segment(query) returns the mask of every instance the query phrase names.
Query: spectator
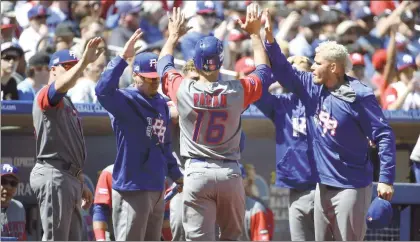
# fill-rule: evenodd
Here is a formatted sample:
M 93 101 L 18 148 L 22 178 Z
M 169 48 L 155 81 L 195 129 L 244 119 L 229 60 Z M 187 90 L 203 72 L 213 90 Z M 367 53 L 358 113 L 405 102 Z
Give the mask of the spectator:
M 189 25 L 193 28 L 181 39 L 180 43 L 182 55 L 184 60 L 192 59 L 194 55 L 194 47 L 198 40 L 206 36 L 210 35 L 214 28 L 216 23 L 216 9 L 215 4 L 211 1 L 196 1 L 196 8 L 195 15 L 190 18 Z
M 293 55 L 306 56 L 312 59 L 314 55 L 314 51 L 311 45 L 314 40 L 319 36 L 321 24 L 319 16 L 313 13 L 306 13 L 301 17 L 300 22 L 299 32 L 297 35 L 289 44 L 290 53 L 293 57 Z
M 110 36 L 108 40 L 108 44 L 114 46 L 123 47 L 128 40 L 139 26 L 140 20 L 139 12 L 141 11 L 141 5 L 137 4 L 134 2 L 125 1 L 118 5 L 119 25 L 113 29 Z
M 7 17 L 1 17 L 1 42 L 18 42 L 18 40 L 16 38 L 16 28 L 15 19 Z
M 353 67 L 351 71 L 349 72 L 349 76 L 351 76 L 361 81 L 369 86 L 370 86 L 370 82 L 366 82 L 365 77 L 364 79 L 365 63 L 364 58 L 362 54 L 358 53 L 352 53 L 351 55 L 350 53 L 350 58 L 353 65 Z
M 76 37 L 80 37 L 80 31 L 79 27 L 81 22 L 83 18 L 88 17 L 86 16 L 98 17 L 99 11 L 96 6 L 99 4 L 98 1 L 70 1 L 70 10 L 71 8 L 70 17 L 75 27 L 76 34 Z
M 76 84 L 73 88 L 69 90 L 68 94 L 70 97 L 73 103 L 97 103 L 97 98 L 95 92 L 95 88 L 101 74 L 108 63 L 106 53 L 105 51 L 95 62 L 89 64 L 83 72 L 83 77 L 79 78 Z M 104 39 L 100 45 L 99 43 L 98 49 L 103 49 L 105 44 Z
M 397 77 L 399 81 L 391 84 L 385 91 L 385 98 L 384 109 L 391 110 L 396 110 L 401 109 L 405 110 L 414 109 L 420 109 L 420 81 L 418 77 L 412 78 L 416 67 L 414 57 L 409 54 L 399 53 L 397 56 Z
M 10 240 L 26 240 L 26 232 L 25 228 L 26 224 L 26 216 L 24 207 L 21 202 L 20 202 L 12 198 L 16 195 L 18 183 L 19 183 L 18 170 L 15 166 L 8 164 L 1 164 L 1 225 L 1 234 L 2 240 L 6 240 L 7 237 L 9 241 Z
M 48 54 L 44 52 L 38 52 L 29 59 L 28 67 L 27 72 L 27 78 L 21 82 L 17 85 L 19 100 L 33 101 L 37 93 L 42 87 L 48 83 L 49 77 L 49 70 L 48 66 L 50 61 L 50 58 Z
M 19 82 L 15 74 L 19 59 L 24 55 L 23 51 L 19 45 L 11 42 L 1 43 L 1 67 L 0 65 L 1 73 L 1 100 L 18 100 L 18 96 L 17 83 Z
M 47 24 L 49 31 L 50 34 L 54 34 L 58 25 L 63 22 L 69 20 L 70 8 L 70 1 L 66 0 L 62 0 L 58 1 L 52 1 L 52 3 L 47 12 L 51 15 L 47 18 Z
M 25 28 L 29 27 L 29 23 L 30 21 L 28 17 L 28 12 L 35 6 L 40 5 L 44 7 L 46 9 L 48 9 L 52 2 L 47 0 L 39 1 L 34 0 L 32 1 L 13 1 L 16 2 L 16 3 L 14 7 L 14 11 L 16 14 L 16 19 L 19 25 L 20 26 L 25 29 Z
M 80 24 L 80 31 L 81 35 L 80 42 L 71 47 L 71 49 L 80 59 L 82 55 L 84 50 L 83 48 L 88 41 L 90 39 L 94 37 L 98 37 L 103 35 L 104 29 L 104 21 L 101 19 L 97 19 L 90 17 L 92 16 L 88 16 L 84 18 L 83 18 Z
M 142 18 L 140 22 L 140 28 L 146 33 L 147 33 L 144 37 L 145 41 L 150 44 L 157 42 L 163 39 L 163 35 L 160 29 L 159 24 L 160 19 L 166 14 L 162 7 L 162 2 L 156 1 L 145 1 L 142 6 L 143 8 L 143 13 Z
M 48 17 L 47 10 L 44 6 L 40 5 L 36 5 L 30 9 L 28 13 L 29 25 L 21 34 L 19 39 L 19 43 L 22 48 L 25 52 L 25 56 L 26 62 L 35 54 L 36 50 L 37 44 L 42 38 L 48 34 L 48 28 L 46 24 L 46 18 Z
M 417 141 L 417 142 L 410 156 L 410 157 L 412 164 L 412 169 L 414 174 L 415 182 L 420 184 L 420 134 Z

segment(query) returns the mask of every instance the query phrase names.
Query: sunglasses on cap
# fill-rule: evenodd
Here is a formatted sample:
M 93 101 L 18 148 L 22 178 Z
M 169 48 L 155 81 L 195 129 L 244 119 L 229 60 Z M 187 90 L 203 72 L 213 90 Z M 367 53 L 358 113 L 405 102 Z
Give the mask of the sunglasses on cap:
M 17 186 L 19 182 L 13 179 L 9 179 L 1 178 L 1 185 L 4 186 L 10 185 L 10 186 L 14 188 L 17 187 Z
M 15 55 L 7 55 L 7 54 L 3 56 L 2 55 L 1 59 L 6 61 L 15 60 L 13 61 L 18 61 L 19 59 L 19 57 Z

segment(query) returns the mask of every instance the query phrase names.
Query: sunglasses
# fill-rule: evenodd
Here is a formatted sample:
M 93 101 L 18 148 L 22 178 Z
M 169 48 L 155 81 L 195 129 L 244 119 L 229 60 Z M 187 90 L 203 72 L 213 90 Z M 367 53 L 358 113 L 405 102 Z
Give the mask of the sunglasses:
M 64 64 L 60 64 L 66 71 L 70 70 L 72 67 L 76 65 L 76 63 L 62 63 Z
M 19 59 L 19 57 L 12 55 L 6 55 L 1 58 L 1 59 L 6 61 L 15 60 L 13 61 L 18 61 Z
M 3 179 L 2 177 L 1 181 L 1 185 L 4 186 L 10 185 L 10 186 L 14 188 L 17 187 L 18 183 L 19 182 L 15 180 Z

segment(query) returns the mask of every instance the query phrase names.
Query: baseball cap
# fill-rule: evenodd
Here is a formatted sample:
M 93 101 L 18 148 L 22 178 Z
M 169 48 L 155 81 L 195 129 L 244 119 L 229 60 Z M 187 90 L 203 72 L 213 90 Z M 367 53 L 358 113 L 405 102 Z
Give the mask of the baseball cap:
M 342 22 L 337 26 L 336 31 L 337 35 L 341 36 L 342 35 L 346 33 L 346 32 L 352 28 L 360 28 L 360 26 L 354 21 L 350 20 L 346 20 Z
M 199 14 L 211 13 L 215 13 L 216 9 L 215 8 L 215 4 L 211 1 L 197 1 L 196 6 L 196 13 Z
M 3 55 L 4 52 L 12 50 L 12 52 L 16 53 L 19 57 L 23 56 L 24 52 L 20 46 L 20 45 L 14 42 L 6 42 L 1 44 L 1 54 Z
M 374 67 L 375 70 L 379 70 L 383 69 L 386 63 L 387 59 L 387 53 L 386 49 L 380 49 L 376 51 L 375 52 L 372 57 L 372 63 Z
M 48 16 L 47 11 L 47 10 L 44 6 L 40 5 L 34 5 L 28 12 L 28 19 L 31 19 L 38 16 Z
M 238 41 L 242 41 L 243 40 L 248 39 L 249 35 L 246 33 L 240 30 L 236 29 L 232 29 L 229 34 L 228 39 L 230 41 L 234 41 L 234 42 Z
M 359 53 L 352 53 L 351 55 L 350 53 L 350 58 L 353 65 L 353 66 L 358 65 L 366 66 L 365 65 L 365 63 L 363 55 Z
M 75 34 L 75 32 L 73 26 L 71 22 L 60 22 L 56 27 L 55 32 L 55 36 L 57 37 L 61 37 L 74 36 Z
M 396 59 L 397 57 L 396 64 L 398 71 L 401 71 L 407 68 L 412 67 L 416 68 L 415 60 L 413 56 L 407 53 L 398 53 Z
M 333 24 L 338 23 L 340 22 L 340 18 L 339 14 L 335 11 L 330 10 L 328 6 L 327 6 L 323 8 L 323 10 L 320 15 L 320 20 L 322 23 L 323 24 Z M 323 6 L 325 6 L 324 4 Z
M 19 180 L 18 173 L 18 168 L 10 164 L 4 163 L 5 164 L 1 164 L 1 175 L 2 177 L 7 175 L 11 175 L 15 177 L 15 178 Z
M 246 56 L 247 57 L 243 57 L 236 62 L 235 67 L 235 71 L 237 72 L 250 73 L 256 69 L 254 60 L 253 59 L 253 58 Z
M 144 52 L 137 55 L 136 56 L 133 63 L 133 72 L 141 76 L 148 78 L 158 78 L 159 76 L 156 69 L 158 59 L 158 55 L 154 53 L 150 52 Z
M 50 59 L 50 55 L 45 52 L 37 52 L 29 59 L 28 64 L 30 66 L 44 66 L 49 65 Z
M 373 229 L 378 229 L 383 228 L 390 224 L 392 218 L 393 212 L 392 206 L 390 202 L 379 197 L 376 197 L 372 202 L 368 210 L 367 214 L 366 221 L 368 228 Z
M 312 26 L 321 24 L 321 23 L 320 19 L 318 15 L 313 13 L 305 13 L 302 17 L 300 21 L 300 25 L 304 27 L 312 27 Z
M 374 16 L 369 7 L 367 6 L 363 6 L 365 7 L 359 8 L 357 9 L 354 16 L 356 20 L 357 19 L 364 19 L 369 17 L 373 17 Z
M 53 55 L 52 55 L 49 63 L 49 67 L 51 70 L 51 67 L 66 63 L 78 62 L 79 60 L 74 52 L 66 49 L 55 52 Z

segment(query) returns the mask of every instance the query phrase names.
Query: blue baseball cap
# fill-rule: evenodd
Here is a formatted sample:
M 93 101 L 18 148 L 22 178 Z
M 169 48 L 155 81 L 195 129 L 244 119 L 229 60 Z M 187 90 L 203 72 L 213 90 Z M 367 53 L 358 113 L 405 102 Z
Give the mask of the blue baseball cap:
M 415 68 L 416 67 L 415 60 L 413 56 L 407 53 L 398 53 L 397 56 L 396 64 L 398 71 L 401 71 L 407 68 L 411 67 Z
M 29 20 L 35 17 L 41 16 L 45 16 L 45 17 L 49 16 L 47 12 L 47 10 L 44 6 L 40 5 L 35 5 L 29 10 L 27 15 Z
M 215 4 L 211 1 L 197 1 L 196 6 L 196 13 L 199 14 L 214 13 L 216 12 L 216 8 Z
M 73 62 L 77 63 L 79 60 L 76 56 L 76 54 L 72 51 L 65 49 L 66 50 L 61 50 L 56 52 L 52 55 L 50 61 L 49 66 L 50 70 L 53 66 L 57 66 L 61 64 L 69 63 L 73 63 Z
M 143 52 L 135 56 L 135 58 L 133 64 L 133 72 L 143 77 L 150 78 L 158 78 L 159 76 L 156 69 L 158 59 L 158 55 L 154 53 L 150 52 Z
M 11 175 L 15 177 L 15 178 L 19 180 L 18 173 L 18 168 L 10 164 L 4 163 L 6 164 L 1 164 L 1 175 L 2 177 L 6 175 Z
M 366 221 L 368 228 L 373 229 L 379 229 L 383 228 L 387 226 L 391 223 L 391 221 L 393 214 L 393 210 L 392 206 L 390 202 L 379 197 L 376 197 L 372 202 L 368 210 Z

